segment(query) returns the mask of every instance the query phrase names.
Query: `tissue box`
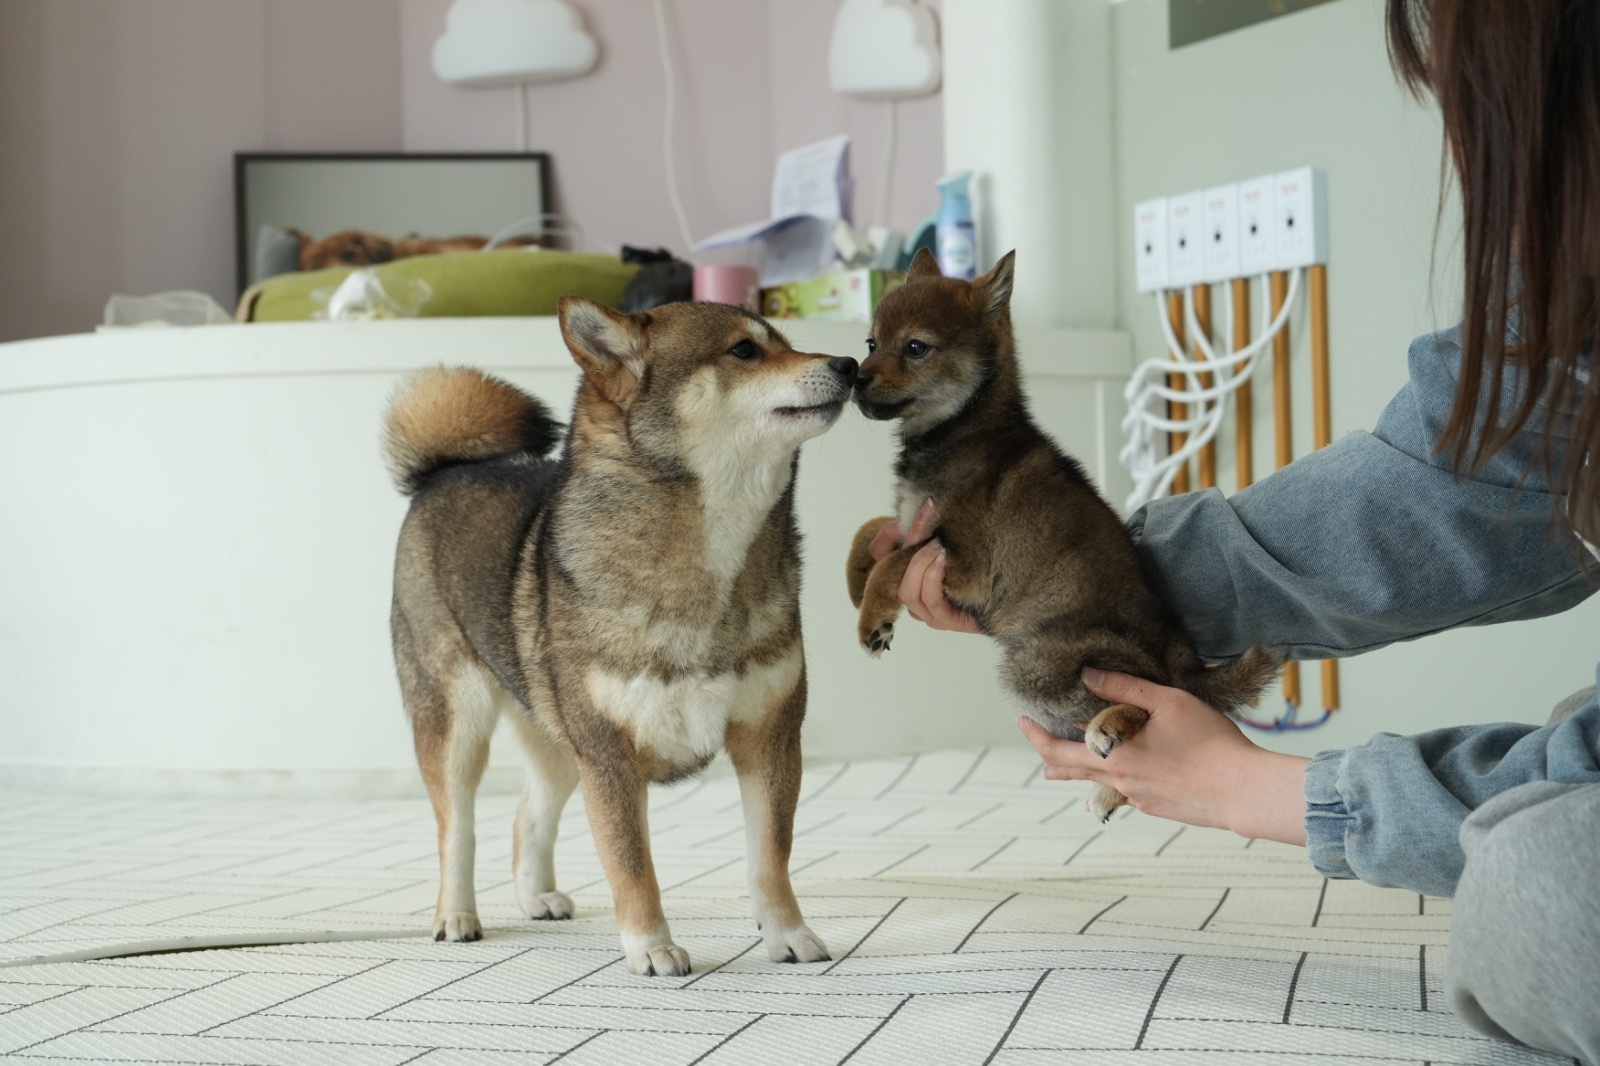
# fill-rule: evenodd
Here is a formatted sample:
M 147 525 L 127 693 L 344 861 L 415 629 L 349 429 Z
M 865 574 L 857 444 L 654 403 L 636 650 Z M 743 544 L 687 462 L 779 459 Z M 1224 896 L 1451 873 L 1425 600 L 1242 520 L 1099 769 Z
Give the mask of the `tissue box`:
M 826 274 L 802 281 L 761 289 L 762 314 L 769 318 L 789 318 L 870 323 L 878 303 L 884 296 L 904 281 L 904 273 L 861 268 Z

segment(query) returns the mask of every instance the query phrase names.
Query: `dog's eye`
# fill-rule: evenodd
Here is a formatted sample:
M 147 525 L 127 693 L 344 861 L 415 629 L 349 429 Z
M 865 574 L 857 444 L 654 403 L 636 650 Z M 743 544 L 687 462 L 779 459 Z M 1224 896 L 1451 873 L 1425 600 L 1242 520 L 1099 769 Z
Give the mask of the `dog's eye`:
M 869 353 L 874 353 L 877 349 L 877 343 L 874 339 L 869 337 L 866 341 L 866 346 Z
M 760 349 L 751 339 L 745 339 L 740 341 L 729 350 L 730 354 L 742 360 L 754 360 L 762 354 Z
M 906 355 L 911 358 L 916 359 L 920 359 L 926 355 L 931 348 L 928 344 L 920 340 L 913 339 L 906 343 L 904 349 Z

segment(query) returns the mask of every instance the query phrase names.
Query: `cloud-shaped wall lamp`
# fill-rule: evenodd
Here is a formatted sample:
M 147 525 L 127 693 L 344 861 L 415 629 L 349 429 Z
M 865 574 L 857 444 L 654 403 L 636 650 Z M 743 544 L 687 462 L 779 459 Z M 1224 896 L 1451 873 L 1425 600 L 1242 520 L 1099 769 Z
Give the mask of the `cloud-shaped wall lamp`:
M 938 90 L 942 76 L 936 17 L 929 7 L 907 0 L 843 0 L 835 19 L 829 54 L 830 85 L 836 92 L 874 99 L 896 99 L 928 95 Z
M 446 33 L 433 45 L 432 60 L 434 71 L 442 81 L 470 87 L 498 87 L 576 77 L 593 69 L 599 56 L 596 39 L 585 30 L 578 12 L 563 0 L 454 0 L 447 16 Z

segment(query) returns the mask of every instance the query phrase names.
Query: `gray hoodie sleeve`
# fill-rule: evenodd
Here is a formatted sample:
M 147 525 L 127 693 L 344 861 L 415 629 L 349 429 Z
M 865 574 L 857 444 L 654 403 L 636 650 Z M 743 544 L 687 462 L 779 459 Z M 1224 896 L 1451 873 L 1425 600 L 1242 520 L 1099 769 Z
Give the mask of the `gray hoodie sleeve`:
M 1567 717 L 1543 727 L 1514 723 L 1448 728 L 1408 737 L 1380 734 L 1361 747 L 1320 753 L 1307 768 L 1305 783 L 1307 847 L 1317 872 L 1333 878 L 1358 878 L 1371 884 L 1443 896 L 1453 895 L 1465 861 L 1458 833 L 1468 815 L 1488 800 L 1518 786 L 1538 781 L 1600 785 L 1600 710 L 1592 688 L 1581 694 L 1587 700 Z
M 1458 626 L 1487 624 L 1562 612 L 1596 591 L 1584 570 L 1582 544 L 1556 519 L 1558 504 L 1536 459 L 1543 422 L 1539 416 L 1481 470 L 1459 478 L 1433 449 L 1453 404 L 1459 348 L 1454 331 L 1417 339 L 1410 351 L 1411 380 L 1384 412 L 1374 432 L 1354 432 L 1227 499 L 1214 489 L 1155 501 L 1134 515 L 1129 525 L 1147 561 L 1205 658 L 1230 659 L 1256 643 L 1286 645 L 1292 658 L 1327 658 L 1356 654 Z

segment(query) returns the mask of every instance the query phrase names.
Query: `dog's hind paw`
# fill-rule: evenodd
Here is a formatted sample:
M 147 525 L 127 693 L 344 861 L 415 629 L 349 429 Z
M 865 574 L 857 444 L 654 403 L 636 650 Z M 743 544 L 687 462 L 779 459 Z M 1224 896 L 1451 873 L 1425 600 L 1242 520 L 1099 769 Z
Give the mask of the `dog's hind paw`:
M 1085 802 L 1085 808 L 1103 824 L 1108 821 L 1115 810 L 1127 803 L 1126 797 L 1118 791 L 1105 785 L 1096 785 Z
M 805 925 L 800 925 L 764 938 L 768 956 L 773 961 L 783 963 L 807 963 L 831 960 L 831 956 L 822 940 Z
M 470 942 L 482 939 L 482 928 L 478 915 L 472 912 L 454 912 L 436 915 L 433 928 L 434 941 Z
M 890 650 L 896 624 L 892 621 L 886 621 L 881 623 L 869 632 L 861 641 L 862 645 L 867 652 L 875 658 L 880 658 L 883 652 Z
M 557 891 L 531 892 L 525 895 L 519 892 L 519 902 L 526 917 L 532 920 L 565 920 L 571 918 L 575 909 L 571 898 L 564 893 Z

